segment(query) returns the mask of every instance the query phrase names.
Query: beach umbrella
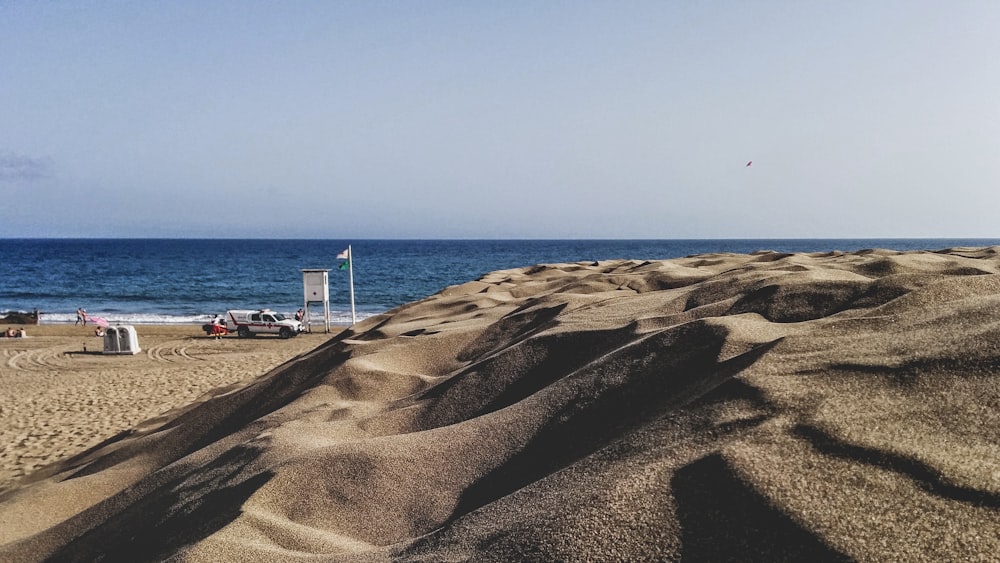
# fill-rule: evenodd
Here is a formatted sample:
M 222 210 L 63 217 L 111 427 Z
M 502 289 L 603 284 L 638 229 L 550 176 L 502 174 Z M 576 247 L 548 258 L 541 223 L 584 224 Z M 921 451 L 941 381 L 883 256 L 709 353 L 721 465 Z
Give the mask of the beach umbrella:
M 109 327 L 109 322 L 105 319 L 101 317 L 92 316 L 87 319 L 92 323 L 106 328 Z

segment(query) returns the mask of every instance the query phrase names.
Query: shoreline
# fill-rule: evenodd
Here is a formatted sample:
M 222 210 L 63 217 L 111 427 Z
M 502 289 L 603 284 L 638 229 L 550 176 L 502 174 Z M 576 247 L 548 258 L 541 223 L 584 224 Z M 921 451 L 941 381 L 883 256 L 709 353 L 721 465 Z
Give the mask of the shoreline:
M 210 314 L 205 314 L 185 316 L 171 316 L 152 313 L 132 313 L 129 318 L 117 318 L 113 316 L 98 313 L 94 315 L 107 319 L 112 326 L 122 325 L 141 326 L 199 326 L 211 322 L 214 317 Z M 5 318 L 1 315 L 23 315 L 17 312 L 0 313 L 0 325 L 27 326 L 79 326 L 70 314 L 52 313 L 66 318 L 53 320 L 45 318 L 46 314 L 43 311 L 41 323 L 21 322 L 9 318 Z M 352 324 L 349 314 L 347 319 L 335 315 L 330 322 L 331 328 L 349 328 Z M 374 312 L 370 311 L 365 311 L 357 313 L 357 323 L 370 317 L 383 314 L 387 311 Z M 310 322 L 314 328 L 322 328 L 324 322 L 323 318 L 314 318 Z M 294 313 L 283 313 L 287 317 L 291 317 Z M 88 322 L 87 327 L 92 326 L 93 322 Z
M 27 324 L 0 320 L 0 339 L 4 338 L 3 331 L 9 328 L 19 329 L 24 328 L 29 336 L 63 336 L 69 334 L 59 329 L 72 328 L 92 331 L 100 325 L 90 322 L 84 325 L 66 321 L 46 321 L 36 324 Z M 110 327 L 129 326 L 157 333 L 157 329 L 185 329 L 194 328 L 197 333 L 205 334 L 200 327 L 212 321 L 210 317 L 204 321 L 151 322 L 145 321 L 137 323 L 129 322 L 110 322 Z M 350 328 L 351 323 L 338 323 L 330 322 L 330 330 L 338 332 Z M 322 322 L 312 322 L 312 331 L 306 331 L 300 334 L 310 334 L 322 333 L 324 327 Z M 359 317 L 358 323 L 365 319 Z
M 331 327 L 331 332 L 314 331 L 286 340 L 265 335 L 243 340 L 233 335 L 217 340 L 204 334 L 199 324 L 134 324 L 141 350 L 135 355 L 103 355 L 103 338 L 93 335 L 94 325 L 75 325 L 68 322 L 36 325 L 9 325 L 26 330 L 26 338 L 0 338 L 0 442 L 7 445 L 0 453 L 0 493 L 18 485 L 18 481 L 52 463 L 72 457 L 120 433 L 198 401 L 219 387 L 244 385 L 294 357 L 311 350 L 341 332 L 345 327 Z

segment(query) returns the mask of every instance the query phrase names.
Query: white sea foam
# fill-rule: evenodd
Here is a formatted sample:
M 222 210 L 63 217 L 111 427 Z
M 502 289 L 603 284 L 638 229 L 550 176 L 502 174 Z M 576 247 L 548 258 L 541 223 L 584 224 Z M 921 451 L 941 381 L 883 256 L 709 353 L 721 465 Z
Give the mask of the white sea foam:
M 171 315 L 151 313 L 103 314 L 98 311 L 92 311 L 88 313 L 90 317 L 99 317 L 105 319 L 112 325 L 175 324 L 202 324 L 212 321 L 213 315 L 206 314 L 186 315 Z M 73 324 L 77 321 L 75 313 L 48 313 L 42 312 L 41 319 L 41 324 Z M 331 311 L 331 324 L 347 326 L 351 325 L 351 316 L 350 311 Z M 310 311 L 310 322 L 314 324 L 323 322 L 322 312 L 317 315 L 314 311 Z M 366 312 L 358 312 L 357 317 L 358 321 L 371 317 L 378 313 Z M 282 313 L 291 318 L 295 313 L 289 312 Z

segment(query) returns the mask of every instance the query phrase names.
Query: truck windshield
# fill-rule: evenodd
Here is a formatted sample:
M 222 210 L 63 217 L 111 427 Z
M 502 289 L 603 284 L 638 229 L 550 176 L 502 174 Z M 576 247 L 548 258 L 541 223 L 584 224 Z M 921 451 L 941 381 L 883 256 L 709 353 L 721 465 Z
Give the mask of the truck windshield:
M 285 320 L 285 318 L 282 314 L 278 313 L 274 313 L 273 316 L 276 321 L 280 321 Z

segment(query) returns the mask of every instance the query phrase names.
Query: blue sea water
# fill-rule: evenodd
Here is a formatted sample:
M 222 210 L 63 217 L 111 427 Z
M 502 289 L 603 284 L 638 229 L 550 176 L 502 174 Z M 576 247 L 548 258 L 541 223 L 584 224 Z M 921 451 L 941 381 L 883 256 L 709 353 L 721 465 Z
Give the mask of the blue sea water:
M 200 323 L 231 308 L 266 308 L 289 314 L 303 305 L 302 269 L 329 269 L 332 320 L 340 325 L 351 323 L 348 272 L 339 270 L 336 255 L 352 244 L 356 308 L 359 320 L 433 294 L 450 285 L 471 281 L 491 271 L 547 263 L 624 259 L 667 259 L 702 253 L 723 252 L 747 253 L 762 250 L 797 252 L 854 251 L 870 248 L 905 250 L 937 250 L 958 246 L 988 246 L 1000 244 L 1000 239 L 875 239 L 613 240 L 416 240 L 113 239 L 0 239 L 0 315 L 13 311 L 41 310 L 43 323 L 74 322 L 77 307 L 117 323 Z M 311 306 L 314 319 L 319 308 Z

